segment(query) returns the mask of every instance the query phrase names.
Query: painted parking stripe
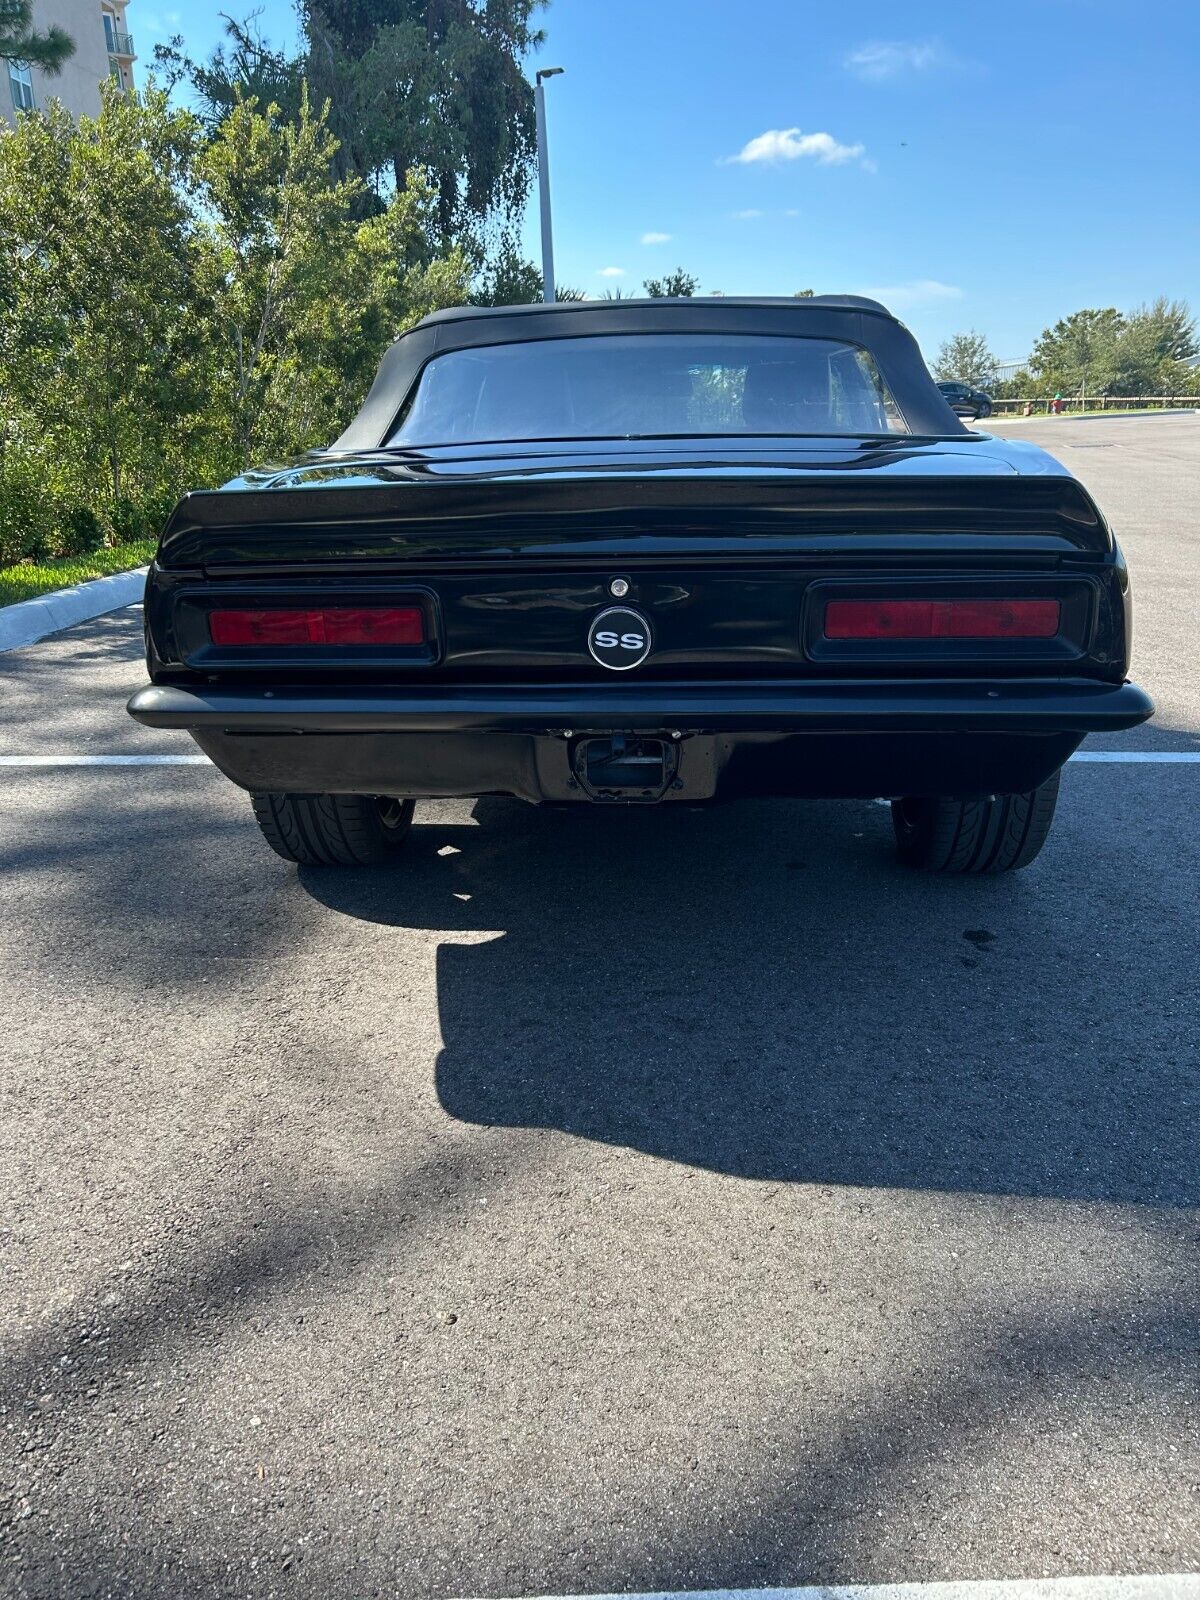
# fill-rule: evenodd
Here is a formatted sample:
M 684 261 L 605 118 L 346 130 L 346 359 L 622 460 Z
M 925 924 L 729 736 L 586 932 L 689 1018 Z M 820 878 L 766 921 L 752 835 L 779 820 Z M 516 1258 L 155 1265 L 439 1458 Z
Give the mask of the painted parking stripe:
M 899 1583 L 874 1586 L 813 1586 L 783 1589 L 732 1589 L 577 1596 L 540 1596 L 537 1600 L 1200 1600 L 1200 1574 L 1116 1576 L 1005 1580 L 971 1580 L 960 1582 Z
M 1147 752 L 1121 751 L 1078 751 L 1069 758 L 1072 762 L 1105 763 L 1200 763 L 1200 751 L 1176 752 L 1154 751 Z
M 104 755 L 0 755 L 0 765 L 12 767 L 106 767 L 192 765 L 211 766 L 209 758 L 202 754 L 173 754 Z

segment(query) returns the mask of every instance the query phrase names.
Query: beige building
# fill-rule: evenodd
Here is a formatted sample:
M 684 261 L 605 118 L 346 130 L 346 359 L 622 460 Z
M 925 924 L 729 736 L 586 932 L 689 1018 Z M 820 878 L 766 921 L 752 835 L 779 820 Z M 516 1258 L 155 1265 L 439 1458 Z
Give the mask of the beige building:
M 7 83 L 0 82 L 0 117 L 12 122 L 17 111 L 44 107 L 51 98 L 58 98 L 74 116 L 98 114 L 100 107 L 99 85 L 103 78 L 112 77 L 126 92 L 133 87 L 134 44 L 126 23 L 126 0 L 33 0 L 33 24 L 40 33 L 57 24 L 73 39 L 76 49 L 57 76 L 48 75 L 37 66 L 0 60 L 0 77 L 7 77 Z

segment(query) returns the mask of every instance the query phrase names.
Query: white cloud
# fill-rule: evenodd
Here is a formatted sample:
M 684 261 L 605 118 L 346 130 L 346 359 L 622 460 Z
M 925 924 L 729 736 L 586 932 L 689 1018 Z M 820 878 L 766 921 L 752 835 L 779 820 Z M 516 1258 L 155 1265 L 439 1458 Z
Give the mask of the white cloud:
M 733 213 L 733 217 L 737 220 L 748 220 L 760 218 L 764 214 L 761 210 L 754 208 L 747 208 Z
M 866 147 L 860 143 L 849 145 L 840 143 L 827 132 L 803 134 L 799 128 L 768 130 L 749 141 L 737 155 L 727 158 L 730 163 L 775 163 L 809 157 L 824 165 L 836 165 L 862 158 Z
M 843 63 L 846 69 L 865 82 L 882 82 L 908 74 L 921 72 L 940 63 L 945 58 L 941 46 L 935 42 L 871 41 L 860 46 L 846 56 Z
M 920 279 L 892 285 L 865 288 L 859 292 L 869 297 L 881 301 L 890 309 L 905 309 L 918 305 L 962 299 L 963 293 L 962 288 L 931 279 Z
M 642 245 L 655 245 L 669 242 L 673 236 L 666 232 L 650 231 L 643 234 L 640 241 Z
M 599 275 L 608 278 L 617 278 L 625 275 L 625 269 L 617 266 L 607 266 L 599 271 Z

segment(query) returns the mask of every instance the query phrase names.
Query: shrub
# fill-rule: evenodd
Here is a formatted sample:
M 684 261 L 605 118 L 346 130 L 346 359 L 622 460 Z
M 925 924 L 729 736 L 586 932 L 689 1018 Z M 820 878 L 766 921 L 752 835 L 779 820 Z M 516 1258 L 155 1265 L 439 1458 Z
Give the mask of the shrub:
M 182 494 L 171 490 L 157 492 L 149 498 L 145 505 L 146 527 L 145 536 L 158 538 Z M 184 489 L 194 487 L 190 484 L 185 484 Z
M 59 553 L 66 556 L 86 556 L 100 549 L 105 544 L 105 529 L 99 518 L 91 508 L 84 506 L 77 506 L 68 510 L 63 519 L 61 535 L 59 541 Z
M 52 548 L 57 510 L 46 492 L 35 462 L 12 445 L 0 444 L 0 566 L 45 554 Z
M 147 529 L 147 515 L 144 507 L 128 497 L 122 497 L 114 501 L 109 508 L 108 521 L 112 543 L 119 544 L 146 537 Z
M 111 543 L 115 545 L 158 537 L 179 496 L 169 491 L 161 491 L 137 502 L 128 498 L 119 499 L 108 508 L 107 518 Z

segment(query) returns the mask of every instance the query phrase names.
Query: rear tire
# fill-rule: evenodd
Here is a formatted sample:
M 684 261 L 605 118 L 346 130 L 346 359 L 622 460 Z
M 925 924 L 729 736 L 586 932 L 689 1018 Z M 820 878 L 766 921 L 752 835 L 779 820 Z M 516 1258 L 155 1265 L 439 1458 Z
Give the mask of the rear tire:
M 298 794 L 267 792 L 250 795 L 255 816 L 266 841 L 281 858 L 302 865 L 327 866 L 354 866 L 377 865 L 388 859 L 405 839 L 411 826 L 415 802 L 384 797 L 335 794 Z
M 949 873 L 997 873 L 1019 870 L 1029 865 L 1042 849 L 1053 821 L 1061 775 L 1057 772 L 1032 792 L 965 801 L 942 798 L 912 797 L 892 801 L 892 815 L 899 855 L 905 863 L 929 871 Z

